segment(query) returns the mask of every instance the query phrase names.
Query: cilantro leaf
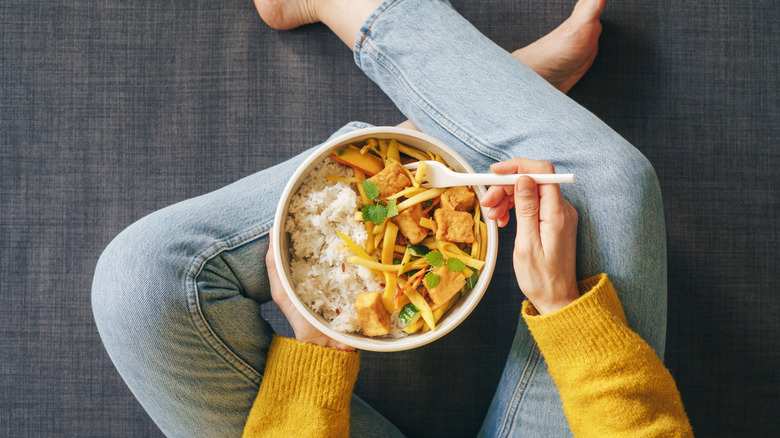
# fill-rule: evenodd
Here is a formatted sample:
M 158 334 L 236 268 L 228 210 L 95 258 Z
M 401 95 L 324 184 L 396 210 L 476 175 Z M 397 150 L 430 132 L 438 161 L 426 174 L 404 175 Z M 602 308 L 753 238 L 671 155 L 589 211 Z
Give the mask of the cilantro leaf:
M 362 183 L 363 188 L 367 198 L 372 200 L 376 199 L 379 195 L 379 188 L 371 181 L 365 178 Z
M 430 289 L 435 288 L 440 282 L 440 276 L 432 272 L 428 272 L 427 274 L 426 272 L 424 279 L 426 286 Z
M 399 214 L 397 207 L 396 201 L 394 200 L 388 200 L 387 203 L 387 207 L 386 205 L 387 212 L 386 214 L 388 218 L 393 217 Z
M 442 253 L 439 251 L 429 251 L 425 256 L 425 260 L 432 266 L 437 267 L 441 267 L 445 265 Z
M 447 261 L 447 268 L 451 271 L 456 272 L 460 272 L 467 268 L 466 267 L 465 263 L 459 259 L 454 257 L 450 257 Z
M 380 204 L 378 205 L 370 206 L 369 211 L 370 220 L 377 226 L 381 225 L 384 221 L 386 217 L 386 207 Z

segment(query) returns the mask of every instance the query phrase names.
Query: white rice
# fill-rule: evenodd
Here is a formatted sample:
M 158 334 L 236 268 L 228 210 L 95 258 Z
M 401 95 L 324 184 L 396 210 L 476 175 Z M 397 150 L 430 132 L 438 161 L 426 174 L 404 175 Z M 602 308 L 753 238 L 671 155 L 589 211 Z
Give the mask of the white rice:
M 291 198 L 285 230 L 290 236 L 291 282 L 302 302 L 329 321 L 334 330 L 346 333 L 360 332 L 361 327 L 354 305 L 358 293 L 368 291 L 383 291 L 384 278 L 363 267 L 346 262 L 347 258 L 354 255 L 335 231 L 340 231 L 362 247 L 368 235 L 362 221 L 355 220 L 354 215 L 362 204 L 360 196 L 350 183 L 327 181 L 326 174 L 353 177 L 352 169 L 327 157 L 307 178 Z M 393 312 L 390 337 L 398 337 L 407 335 L 402 330 L 403 324 Z

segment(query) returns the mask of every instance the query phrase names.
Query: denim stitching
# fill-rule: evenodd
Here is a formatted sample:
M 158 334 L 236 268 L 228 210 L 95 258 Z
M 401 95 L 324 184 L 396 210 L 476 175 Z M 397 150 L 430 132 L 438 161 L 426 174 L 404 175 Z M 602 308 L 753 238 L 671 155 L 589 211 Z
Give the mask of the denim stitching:
M 408 96 L 433 120 L 441 127 L 477 152 L 491 159 L 499 161 L 505 160 L 510 158 L 505 152 L 491 146 L 463 128 L 437 109 L 424 98 L 410 83 L 403 75 L 398 67 L 374 45 L 371 40 L 367 40 L 362 46 L 363 50 L 397 80 Z
M 246 231 L 211 244 L 193 258 L 184 279 L 184 286 L 187 298 L 188 310 L 202 340 L 210 347 L 229 365 L 256 385 L 258 386 L 263 375 L 235 354 L 216 334 L 207 322 L 200 306 L 196 281 L 198 276 L 207 263 L 222 252 L 234 249 L 267 235 L 272 223 L 268 221 Z
M 541 357 L 539 348 L 534 344 L 533 348 L 514 391 L 500 430 L 498 436 L 508 437 L 516 422 L 519 406 L 523 399 L 529 383 L 536 371 Z

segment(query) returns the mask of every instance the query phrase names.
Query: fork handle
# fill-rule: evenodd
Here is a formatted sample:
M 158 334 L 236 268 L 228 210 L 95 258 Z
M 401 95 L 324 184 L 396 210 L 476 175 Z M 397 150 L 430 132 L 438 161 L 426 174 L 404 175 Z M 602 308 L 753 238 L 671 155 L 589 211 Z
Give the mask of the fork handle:
M 535 180 L 536 184 L 554 184 L 575 182 L 574 174 L 512 174 L 506 175 L 484 174 L 465 174 L 458 177 L 466 185 L 514 185 L 519 176 L 528 176 Z

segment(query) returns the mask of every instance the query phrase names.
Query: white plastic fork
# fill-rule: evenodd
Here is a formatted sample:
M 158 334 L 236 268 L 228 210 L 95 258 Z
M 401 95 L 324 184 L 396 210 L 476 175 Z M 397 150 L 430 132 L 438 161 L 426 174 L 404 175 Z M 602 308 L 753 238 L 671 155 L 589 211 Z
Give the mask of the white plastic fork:
M 574 174 L 508 174 L 504 175 L 490 174 L 483 174 L 461 173 L 453 171 L 437 161 L 424 161 L 427 165 L 423 178 L 422 185 L 431 188 L 439 188 L 459 186 L 480 185 L 514 185 L 519 176 L 528 176 L 535 180 L 536 184 L 553 184 L 574 182 Z M 412 170 L 417 169 L 420 162 L 405 164 L 406 168 Z

